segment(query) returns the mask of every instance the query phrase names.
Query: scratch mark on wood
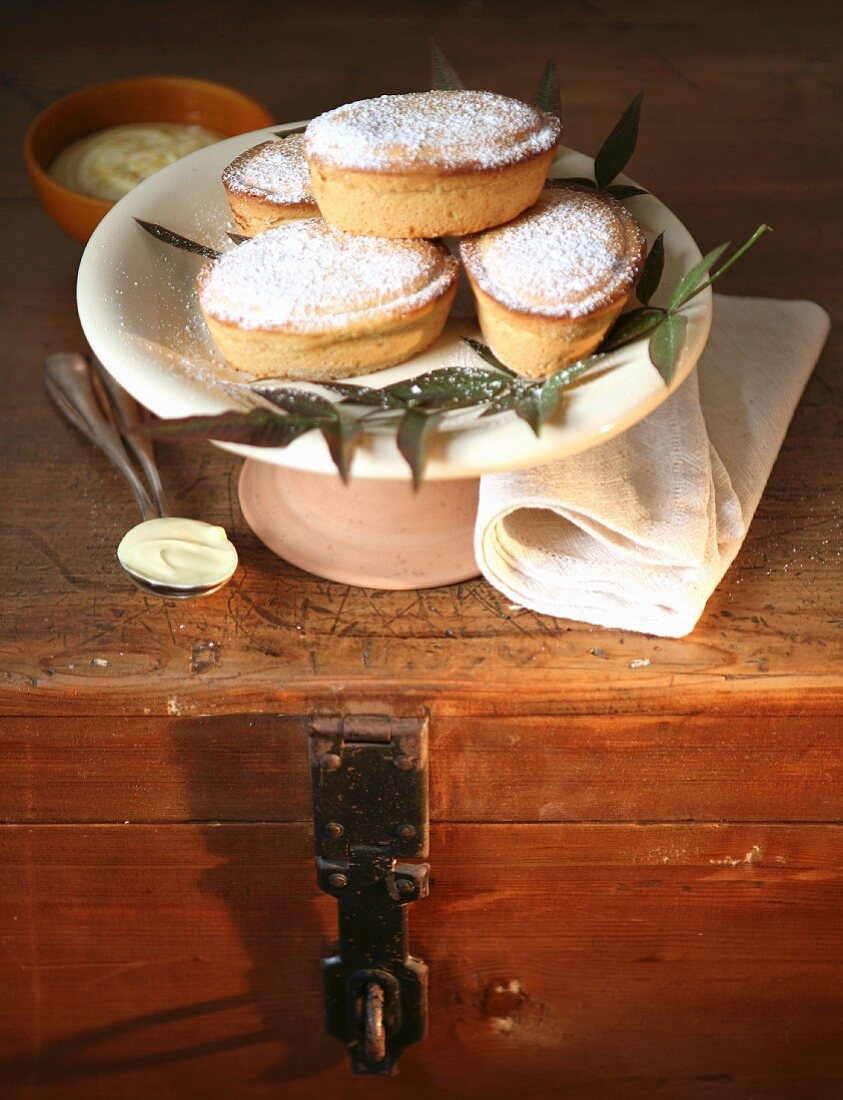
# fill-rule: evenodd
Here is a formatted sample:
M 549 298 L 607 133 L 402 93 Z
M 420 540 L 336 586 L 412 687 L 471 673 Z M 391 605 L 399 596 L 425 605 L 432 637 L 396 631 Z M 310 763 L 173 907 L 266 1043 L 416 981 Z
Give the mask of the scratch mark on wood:
M 75 587 L 80 585 L 80 580 L 64 563 L 61 557 L 42 536 L 30 528 L 24 526 L 19 529 L 25 540 L 33 546 L 52 563 L 66 582 Z
M 337 627 L 342 614 L 343 609 L 348 599 L 351 589 L 351 585 L 346 585 L 345 590 L 339 602 L 332 625 L 328 633 L 332 635 L 336 633 Z
M 177 645 L 176 638 L 170 615 L 169 609 L 166 602 L 162 602 L 162 607 L 167 623 L 173 644 Z

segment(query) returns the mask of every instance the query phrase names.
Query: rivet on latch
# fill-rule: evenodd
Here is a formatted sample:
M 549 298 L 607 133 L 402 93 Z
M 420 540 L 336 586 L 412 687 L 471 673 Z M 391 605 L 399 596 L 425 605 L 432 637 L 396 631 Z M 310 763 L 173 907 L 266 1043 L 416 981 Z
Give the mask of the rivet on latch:
M 340 756 L 335 753 L 325 753 L 320 759 L 320 764 L 323 769 L 327 771 L 334 771 L 340 768 L 342 762 Z
M 396 829 L 396 834 L 400 839 L 407 840 L 411 840 L 416 836 L 417 830 L 412 824 L 402 824 Z
M 328 882 L 329 886 L 335 889 L 345 888 L 348 884 L 348 877 L 342 873 L 333 873 L 328 878 Z
M 393 758 L 394 763 L 397 768 L 402 771 L 408 771 L 413 769 L 414 765 L 414 761 L 406 755 L 400 754 Z
M 344 832 L 344 828 L 342 824 L 335 822 L 329 822 L 325 825 L 324 832 L 327 838 L 337 839 L 343 836 Z
M 408 896 L 416 891 L 416 884 L 412 881 L 408 879 L 397 879 L 395 883 L 395 888 L 398 893 L 403 896 Z

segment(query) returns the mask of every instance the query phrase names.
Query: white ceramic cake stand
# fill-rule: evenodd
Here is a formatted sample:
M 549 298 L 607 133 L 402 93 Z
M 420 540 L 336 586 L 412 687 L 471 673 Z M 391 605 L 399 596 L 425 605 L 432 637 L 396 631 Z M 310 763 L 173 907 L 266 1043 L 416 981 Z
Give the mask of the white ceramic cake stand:
M 480 476 L 554 461 L 600 443 L 640 420 L 669 395 L 648 357 L 646 337 L 618 351 L 591 379 L 571 389 L 557 417 L 537 436 L 511 412 L 481 420 L 471 412 L 446 421 L 432 451 L 421 490 L 416 494 L 392 435 L 366 437 L 354 457 L 350 485 L 342 485 L 321 435 L 312 431 L 284 449 L 218 444 L 246 458 L 240 481 L 240 503 L 249 526 L 276 553 L 304 569 L 333 580 L 381 588 L 417 588 L 451 583 L 477 575 L 472 539 Z M 203 260 L 153 240 L 133 219 L 150 220 L 215 248 L 234 247 L 226 234 L 233 226 L 220 179 L 221 171 L 238 153 L 272 136 L 274 130 L 261 130 L 226 140 L 193 153 L 151 177 L 123 198 L 97 227 L 83 255 L 78 278 L 78 312 L 90 346 L 114 377 L 142 403 L 163 418 L 220 412 L 237 405 L 222 382 L 246 380 L 224 364 L 206 331 L 196 299 L 195 278 Z M 437 344 L 407 363 L 352 380 L 367 385 L 384 385 L 440 366 L 479 362 L 460 337 L 479 333 L 471 315 L 470 296 L 462 286 L 452 318 Z M 653 301 L 663 305 L 670 289 L 702 256 L 683 224 L 655 197 L 648 195 L 627 200 L 650 240 L 665 231 L 664 292 Z M 711 326 L 711 291 L 704 291 L 685 307 L 688 325 L 671 390 L 687 377 L 702 353 Z M 550 173 L 558 177 L 591 175 L 592 161 L 580 153 L 561 149 Z

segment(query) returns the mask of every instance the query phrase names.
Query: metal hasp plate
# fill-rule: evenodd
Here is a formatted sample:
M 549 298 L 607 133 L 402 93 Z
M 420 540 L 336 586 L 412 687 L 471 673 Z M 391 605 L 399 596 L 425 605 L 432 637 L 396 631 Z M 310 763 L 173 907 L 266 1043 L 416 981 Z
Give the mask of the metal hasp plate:
M 323 961 L 328 1033 L 348 1044 L 355 1073 L 391 1075 L 404 1048 L 425 1038 L 427 1009 L 427 965 L 408 954 L 407 904 L 428 895 L 428 864 L 397 862 L 426 856 L 428 848 L 428 788 L 427 719 L 352 715 L 311 719 L 310 758 L 318 886 L 338 901 L 339 953 Z

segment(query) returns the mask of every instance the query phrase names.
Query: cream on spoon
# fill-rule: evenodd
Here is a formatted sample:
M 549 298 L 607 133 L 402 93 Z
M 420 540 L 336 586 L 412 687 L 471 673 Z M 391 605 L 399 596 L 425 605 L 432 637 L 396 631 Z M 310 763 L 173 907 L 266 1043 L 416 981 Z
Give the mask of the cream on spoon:
M 143 521 L 125 534 L 118 547 L 116 556 L 125 571 L 150 583 L 173 588 L 200 588 L 219 584 L 231 577 L 238 564 L 237 552 L 222 527 L 191 519 L 165 516 Z
M 59 353 L 45 359 L 45 383 L 48 392 L 60 411 L 108 457 L 127 481 L 145 519 L 122 538 L 117 551 L 118 561 L 136 585 L 145 592 L 166 598 L 190 598 L 211 594 L 230 579 L 238 564 L 237 553 L 222 527 L 195 520 L 164 515 L 165 507 L 150 444 L 133 436 L 132 448 L 136 453 L 140 448 L 158 503 L 158 511 L 130 462 L 115 423 L 106 415 L 97 398 L 88 364 L 79 354 Z M 136 415 L 132 401 L 106 373 L 102 377 L 111 412 L 115 405 L 126 429 L 133 425 L 124 422 Z

